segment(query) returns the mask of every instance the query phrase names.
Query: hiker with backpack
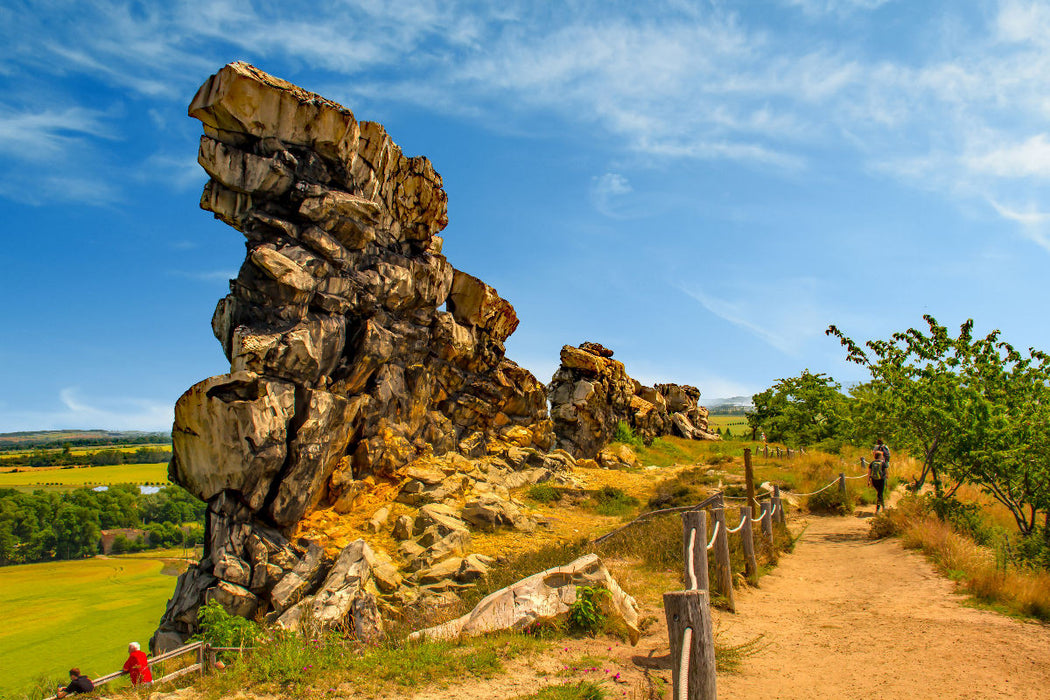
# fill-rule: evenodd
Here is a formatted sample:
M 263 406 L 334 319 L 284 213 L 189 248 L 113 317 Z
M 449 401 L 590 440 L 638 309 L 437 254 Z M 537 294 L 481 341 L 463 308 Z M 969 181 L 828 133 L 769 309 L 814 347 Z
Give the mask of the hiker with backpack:
M 888 467 L 888 450 L 880 439 L 877 446 L 873 451 L 873 458 L 868 467 L 868 482 L 875 490 L 877 495 L 876 506 L 876 514 L 881 510 L 885 510 L 884 497 L 884 491 Z M 880 445 L 883 449 L 879 449 Z
M 875 447 L 873 448 L 875 452 L 880 453 L 888 466 L 890 459 L 890 451 L 887 445 L 886 446 L 881 437 L 877 439 Z

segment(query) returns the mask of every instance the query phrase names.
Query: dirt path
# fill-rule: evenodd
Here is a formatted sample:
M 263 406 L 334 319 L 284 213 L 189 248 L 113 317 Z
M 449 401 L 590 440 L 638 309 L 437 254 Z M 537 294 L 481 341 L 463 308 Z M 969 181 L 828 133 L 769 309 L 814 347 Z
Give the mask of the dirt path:
M 794 552 L 781 558 L 780 565 L 761 581 L 761 588 L 737 592 L 737 615 L 719 614 L 716 625 L 727 641 L 738 643 L 762 635 L 764 650 L 745 661 L 741 673 L 719 676 L 719 698 L 1050 698 L 1050 626 L 1019 622 L 1003 615 L 962 606 L 964 597 L 953 593 L 953 583 L 937 574 L 922 556 L 904 550 L 896 540 L 871 541 L 866 538 L 870 510 L 855 517 L 812 518 Z

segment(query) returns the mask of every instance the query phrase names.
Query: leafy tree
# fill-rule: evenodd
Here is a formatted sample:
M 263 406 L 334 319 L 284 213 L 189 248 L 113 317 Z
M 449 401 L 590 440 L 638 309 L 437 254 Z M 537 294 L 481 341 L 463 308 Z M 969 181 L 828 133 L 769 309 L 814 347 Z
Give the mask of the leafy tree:
M 811 373 L 807 368 L 800 376 L 778 380 L 772 387 L 753 396 L 753 409 L 745 413 L 753 438 L 760 430 L 766 433 L 768 440 L 799 445 L 812 444 L 833 438 L 844 438 L 848 434 L 850 422 L 849 413 L 849 399 L 840 392 L 840 385 L 831 378 L 821 373 Z
M 914 487 L 931 478 L 938 494 L 952 495 L 961 483 L 973 483 L 1010 509 L 1021 532 L 1028 535 L 1035 528 L 1040 512 L 1050 526 L 1050 457 L 1045 448 L 1050 438 L 1050 357 L 1031 348 L 1025 356 L 1000 339 L 998 330 L 982 338 L 974 338 L 972 319 L 961 325 L 957 336 L 953 336 L 931 316 L 926 316 L 928 331 L 913 329 L 894 334 L 889 341 L 873 340 L 861 347 L 832 325 L 827 332 L 840 339 L 850 361 L 866 366 L 873 380 L 856 393 L 858 420 L 878 416 L 880 427 L 897 446 L 922 457 L 924 467 Z

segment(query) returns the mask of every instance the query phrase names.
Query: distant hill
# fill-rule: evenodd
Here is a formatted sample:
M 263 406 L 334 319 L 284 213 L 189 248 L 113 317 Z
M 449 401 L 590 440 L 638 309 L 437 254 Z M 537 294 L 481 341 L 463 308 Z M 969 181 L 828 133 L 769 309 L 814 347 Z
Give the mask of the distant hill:
M 88 430 L 43 430 L 0 433 L 0 451 L 19 450 L 34 448 L 49 448 L 62 447 L 66 445 L 75 446 L 126 445 L 131 444 L 167 444 L 171 442 L 171 433 L 159 432 Z
M 750 396 L 736 396 L 725 398 L 701 399 L 700 403 L 713 413 L 741 413 L 752 408 L 752 400 Z

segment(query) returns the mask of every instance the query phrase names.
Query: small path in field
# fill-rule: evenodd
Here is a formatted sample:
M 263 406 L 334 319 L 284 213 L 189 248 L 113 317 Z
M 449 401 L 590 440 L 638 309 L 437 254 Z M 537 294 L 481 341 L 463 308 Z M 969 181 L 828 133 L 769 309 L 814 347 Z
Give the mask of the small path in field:
M 965 597 L 954 593 L 954 583 L 937 574 L 921 555 L 904 550 L 897 540 L 868 540 L 870 508 L 851 517 L 813 517 L 792 554 L 782 556 L 778 567 L 761 579 L 761 588 L 736 592 L 737 614 L 717 613 L 716 628 L 727 642 L 740 643 L 761 635 L 764 648 L 744 662 L 740 673 L 719 675 L 719 698 L 1025 698 L 1050 699 L 1050 627 L 964 606 Z

